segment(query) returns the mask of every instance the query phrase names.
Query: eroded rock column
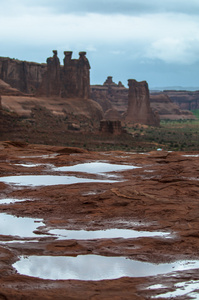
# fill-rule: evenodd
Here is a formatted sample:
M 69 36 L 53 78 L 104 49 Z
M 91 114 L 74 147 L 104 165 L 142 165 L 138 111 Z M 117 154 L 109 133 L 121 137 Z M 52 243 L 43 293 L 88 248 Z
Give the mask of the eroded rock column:
M 129 79 L 128 82 L 129 89 L 128 100 L 128 107 L 126 116 L 125 121 L 129 123 L 138 123 L 153 126 L 159 126 L 159 119 L 157 115 L 152 110 L 150 106 L 149 90 L 148 85 L 146 81 L 138 82 L 137 81 L 133 79 Z
M 86 52 L 79 52 L 79 58 L 77 66 L 77 70 L 78 86 L 78 97 L 86 99 L 90 98 L 90 65 L 88 60 L 86 57 Z

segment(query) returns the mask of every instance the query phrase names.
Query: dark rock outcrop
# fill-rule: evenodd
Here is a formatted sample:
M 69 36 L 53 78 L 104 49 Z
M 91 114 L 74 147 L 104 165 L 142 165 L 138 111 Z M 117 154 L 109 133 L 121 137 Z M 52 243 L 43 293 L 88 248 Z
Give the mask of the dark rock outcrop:
M 128 123 L 138 123 L 153 126 L 159 126 L 160 122 L 158 115 L 153 112 L 150 106 L 150 101 L 148 85 L 146 81 L 138 82 L 137 81 L 133 79 L 129 79 L 128 82 L 129 88 L 128 103 L 128 107 L 127 112 L 125 117 L 125 121 Z
M 113 121 L 114 120 L 104 120 L 100 121 L 100 131 L 105 134 L 110 134 L 119 135 L 123 133 L 124 133 L 124 131 L 121 124 L 121 121 L 117 120 Z

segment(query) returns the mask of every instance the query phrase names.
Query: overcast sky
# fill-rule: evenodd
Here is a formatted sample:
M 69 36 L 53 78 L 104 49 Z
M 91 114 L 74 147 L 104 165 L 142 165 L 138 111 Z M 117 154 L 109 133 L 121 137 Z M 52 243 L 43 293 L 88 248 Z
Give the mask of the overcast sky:
M 127 79 L 146 80 L 150 88 L 162 86 L 188 86 L 199 87 L 199 0 L 55 0 L 0 0 L 1 5 L 0 16 L 0 56 L 6 56 L 23 60 L 41 62 L 45 62 L 47 57 L 52 56 L 52 49 L 57 50 L 61 63 L 63 58 L 63 51 L 70 50 L 74 52 L 73 58 L 78 58 L 78 51 L 87 51 L 87 56 L 91 65 L 91 84 L 100 84 L 104 82 L 107 76 L 112 76 L 115 82 L 121 81 L 127 86 Z

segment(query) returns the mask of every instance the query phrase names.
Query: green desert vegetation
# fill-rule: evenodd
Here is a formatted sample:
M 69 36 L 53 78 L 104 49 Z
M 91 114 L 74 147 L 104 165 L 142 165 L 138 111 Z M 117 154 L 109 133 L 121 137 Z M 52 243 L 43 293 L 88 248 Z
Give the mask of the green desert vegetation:
M 159 127 L 134 126 L 131 128 L 126 128 L 128 132 L 132 134 L 135 137 L 137 137 L 137 141 L 148 143 L 148 148 L 155 149 L 160 148 L 165 150 L 178 151 L 195 151 L 199 150 L 199 110 L 195 110 L 197 111 L 193 111 L 194 115 L 198 118 L 195 120 L 161 120 Z

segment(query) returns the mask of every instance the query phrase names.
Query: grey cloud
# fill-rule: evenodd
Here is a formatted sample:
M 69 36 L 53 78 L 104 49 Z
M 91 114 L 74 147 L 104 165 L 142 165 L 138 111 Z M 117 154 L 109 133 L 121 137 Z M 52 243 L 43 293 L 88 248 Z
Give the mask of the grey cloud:
M 199 14 L 199 2 L 194 0 L 160 0 L 110 0 L 61 0 L 56 0 L 58 1 L 50 0 L 35 0 L 34 2 L 28 5 L 29 6 L 33 5 L 34 6 L 47 7 L 45 8 L 49 9 L 54 12 L 61 13 L 78 13 L 82 14 L 87 13 L 113 14 L 122 14 L 131 15 L 148 13 L 169 12 L 177 13 L 194 14 Z M 28 1 L 23 0 L 24 5 L 27 5 Z

